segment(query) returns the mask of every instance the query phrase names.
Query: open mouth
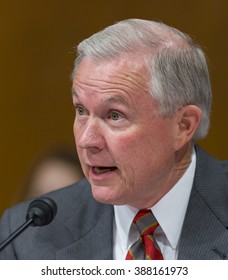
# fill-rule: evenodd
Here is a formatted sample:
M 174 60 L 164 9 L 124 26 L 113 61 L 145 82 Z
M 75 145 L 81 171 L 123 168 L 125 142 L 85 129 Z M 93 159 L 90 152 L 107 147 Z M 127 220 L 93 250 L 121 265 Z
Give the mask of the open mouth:
M 118 168 L 114 166 L 112 167 L 92 167 L 92 170 L 94 174 L 101 174 L 114 171 Z

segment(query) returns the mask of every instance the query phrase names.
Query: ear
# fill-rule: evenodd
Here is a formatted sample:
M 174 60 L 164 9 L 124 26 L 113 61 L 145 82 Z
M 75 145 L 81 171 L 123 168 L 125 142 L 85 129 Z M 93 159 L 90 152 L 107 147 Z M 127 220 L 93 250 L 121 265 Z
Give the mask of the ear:
M 191 141 L 198 127 L 202 117 L 202 112 L 200 108 L 194 105 L 187 105 L 178 110 L 176 117 L 177 117 L 177 132 L 176 137 L 177 135 L 176 142 L 176 147 L 175 145 L 176 150 L 178 150 L 182 148 L 185 144 Z

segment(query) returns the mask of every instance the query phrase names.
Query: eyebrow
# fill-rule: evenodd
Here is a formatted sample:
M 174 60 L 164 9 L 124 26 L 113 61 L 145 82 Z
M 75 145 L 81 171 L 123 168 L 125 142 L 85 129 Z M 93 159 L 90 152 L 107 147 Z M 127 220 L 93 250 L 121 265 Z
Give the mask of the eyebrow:
M 117 96 L 111 96 L 105 97 L 104 102 L 108 104 L 113 103 L 119 104 L 123 104 L 127 106 L 129 106 L 129 102 L 123 97 L 119 95 L 115 95 Z M 74 88 L 73 87 L 71 92 L 73 97 L 74 95 L 77 98 L 79 98 L 79 96 L 77 92 L 76 92 Z
M 73 96 L 78 97 L 78 95 L 74 88 L 73 87 L 71 91 L 72 96 L 75 95 Z

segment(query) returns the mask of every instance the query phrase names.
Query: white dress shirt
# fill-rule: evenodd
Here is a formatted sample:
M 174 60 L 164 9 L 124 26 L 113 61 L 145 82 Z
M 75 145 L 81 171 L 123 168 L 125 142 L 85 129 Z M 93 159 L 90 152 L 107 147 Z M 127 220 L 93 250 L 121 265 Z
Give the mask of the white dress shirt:
M 181 232 L 186 211 L 194 179 L 196 160 L 195 150 L 193 148 L 191 163 L 183 175 L 171 190 L 156 203 L 151 209 L 159 224 L 159 227 L 155 230 L 154 236 L 162 252 L 164 259 L 169 260 L 175 260 L 178 256 L 178 245 Z M 130 247 L 139 237 L 139 233 L 136 227 L 132 222 L 136 214 L 140 210 L 124 204 L 123 206 L 114 206 L 114 215 L 113 240 L 113 258 L 117 260 L 121 260 L 125 259 L 127 252 Z

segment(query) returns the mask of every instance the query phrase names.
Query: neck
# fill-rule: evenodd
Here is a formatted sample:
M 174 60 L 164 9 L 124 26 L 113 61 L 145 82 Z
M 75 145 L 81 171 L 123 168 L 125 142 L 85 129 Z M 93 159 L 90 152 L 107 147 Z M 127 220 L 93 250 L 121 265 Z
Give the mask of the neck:
M 132 205 L 132 206 L 140 209 L 145 208 L 150 208 L 154 205 L 165 195 L 171 190 L 183 175 L 189 166 L 191 162 L 192 150 L 193 145 L 189 142 L 186 146 L 182 147 L 182 149 L 176 152 L 174 162 L 174 164 L 167 177 L 162 179 L 162 181 L 160 181 L 158 186 L 154 186 L 153 191 L 150 195 L 151 199 L 146 202 L 146 203 L 142 201 L 140 202 L 138 201 L 137 205 Z M 147 198 L 148 200 L 148 195 Z
M 176 152 L 176 165 L 174 170 L 174 174 L 176 174 L 176 182 L 180 179 L 190 164 L 191 162 L 192 151 L 193 145 L 190 143 L 188 143 L 188 144 L 181 149 L 181 150 Z

